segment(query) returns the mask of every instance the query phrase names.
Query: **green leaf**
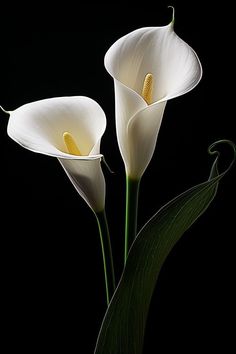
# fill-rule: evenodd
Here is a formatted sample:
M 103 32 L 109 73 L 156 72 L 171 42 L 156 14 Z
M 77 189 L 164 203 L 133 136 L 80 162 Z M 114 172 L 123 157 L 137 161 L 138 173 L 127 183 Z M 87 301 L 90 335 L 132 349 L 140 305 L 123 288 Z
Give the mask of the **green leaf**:
M 212 167 L 209 179 L 205 182 L 195 186 L 173 199 L 159 210 L 148 222 L 139 233 L 134 242 L 130 250 L 124 272 L 103 320 L 96 347 L 94 354 L 140 354 L 142 351 L 146 320 L 151 299 L 161 267 L 171 250 L 184 233 L 208 207 L 215 196 L 219 182 L 229 170 L 233 164 L 236 158 L 236 147 L 231 141 L 225 140 L 221 140 L 211 145 L 209 149 L 209 153 L 217 155 Z M 215 146 L 222 143 L 228 144 L 233 148 L 234 156 L 230 165 L 226 170 L 219 174 L 218 169 L 219 152 L 213 150 Z

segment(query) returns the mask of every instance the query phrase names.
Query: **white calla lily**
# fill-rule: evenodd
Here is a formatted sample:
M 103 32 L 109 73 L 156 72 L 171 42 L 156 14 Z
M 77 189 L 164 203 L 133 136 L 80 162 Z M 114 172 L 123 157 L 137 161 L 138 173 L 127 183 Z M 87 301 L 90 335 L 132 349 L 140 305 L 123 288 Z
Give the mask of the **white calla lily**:
M 116 124 L 117 136 L 119 147 L 125 166 L 127 175 L 133 179 L 140 179 L 151 159 L 153 155 L 166 103 L 170 99 L 184 94 L 194 88 L 200 80 L 202 75 L 202 70 L 200 62 L 196 54 L 192 48 L 175 34 L 173 27 L 174 19 L 169 25 L 160 27 L 148 27 L 138 29 L 126 35 L 115 42 L 108 50 L 105 56 L 105 67 L 114 80 L 115 88 L 116 116 Z
M 10 116 L 7 131 L 9 136 L 18 143 L 24 147 L 35 152 L 51 156 L 57 157 L 74 186 L 90 207 L 96 212 L 104 211 L 105 201 L 105 182 L 100 163 L 102 156 L 100 153 L 100 141 L 106 127 L 106 117 L 101 107 L 93 100 L 87 97 L 79 96 L 71 97 L 58 97 L 36 101 L 22 106 L 11 112 L 9 112 Z

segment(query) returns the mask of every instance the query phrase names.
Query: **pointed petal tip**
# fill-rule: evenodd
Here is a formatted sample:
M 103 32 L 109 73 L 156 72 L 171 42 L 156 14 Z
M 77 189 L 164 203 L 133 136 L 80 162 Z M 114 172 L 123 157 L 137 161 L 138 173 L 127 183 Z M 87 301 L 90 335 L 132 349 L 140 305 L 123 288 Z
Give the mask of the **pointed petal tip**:
M 107 162 L 104 156 L 102 156 L 101 161 L 102 162 L 103 162 L 106 167 L 111 174 L 115 174 L 115 173 L 111 168 Z
M 0 109 L 5 113 L 10 115 L 11 111 L 9 111 L 5 110 L 0 104 Z
M 167 7 L 172 9 L 172 19 L 170 23 L 170 25 L 172 25 L 173 27 L 175 20 L 175 10 L 174 6 L 169 5 L 169 6 Z

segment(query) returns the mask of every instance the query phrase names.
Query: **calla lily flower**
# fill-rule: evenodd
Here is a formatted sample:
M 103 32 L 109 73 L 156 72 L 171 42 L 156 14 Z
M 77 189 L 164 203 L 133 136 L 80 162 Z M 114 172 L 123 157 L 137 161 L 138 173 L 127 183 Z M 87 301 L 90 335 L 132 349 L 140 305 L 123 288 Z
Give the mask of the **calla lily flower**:
M 186 93 L 195 87 L 201 78 L 202 74 L 201 64 L 196 54 L 192 48 L 175 34 L 173 26 L 174 18 L 169 25 L 160 27 L 148 27 L 138 29 L 126 35 L 115 42 L 108 50 L 105 56 L 105 67 L 114 80 L 115 88 L 116 116 L 116 123 L 117 137 L 120 151 L 125 165 L 126 173 L 131 179 L 138 180 L 142 176 L 150 161 L 154 152 L 157 138 L 167 100 L 177 97 Z
M 57 157 L 74 186 L 78 192 L 92 209 L 96 212 L 104 211 L 105 201 L 105 182 L 100 163 L 103 156 L 100 153 L 100 141 L 106 127 L 106 117 L 101 107 L 93 100 L 89 98 L 81 96 L 76 96 L 72 97 L 59 97 L 37 101 L 24 105 L 9 113 L 10 115 L 7 131 L 9 136 L 18 143 L 24 147 L 35 152 L 55 157 Z

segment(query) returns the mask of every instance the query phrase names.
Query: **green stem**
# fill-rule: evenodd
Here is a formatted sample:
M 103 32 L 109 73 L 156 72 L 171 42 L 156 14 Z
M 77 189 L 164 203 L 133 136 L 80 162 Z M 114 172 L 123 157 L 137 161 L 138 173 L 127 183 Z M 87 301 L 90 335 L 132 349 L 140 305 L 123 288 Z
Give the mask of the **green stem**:
M 112 251 L 109 232 L 107 220 L 105 210 L 103 210 L 103 211 L 95 213 L 97 219 L 100 236 L 100 239 L 102 252 L 104 271 L 105 282 L 106 294 L 107 305 L 109 305 L 110 301 L 115 289 L 115 277 L 113 261 Z
M 127 176 L 126 179 L 126 210 L 125 231 L 125 244 L 124 259 L 124 263 L 126 263 L 127 257 L 130 247 L 134 240 L 137 234 L 137 225 L 138 203 L 139 190 L 140 182 L 140 178 L 139 180 L 135 180 Z

